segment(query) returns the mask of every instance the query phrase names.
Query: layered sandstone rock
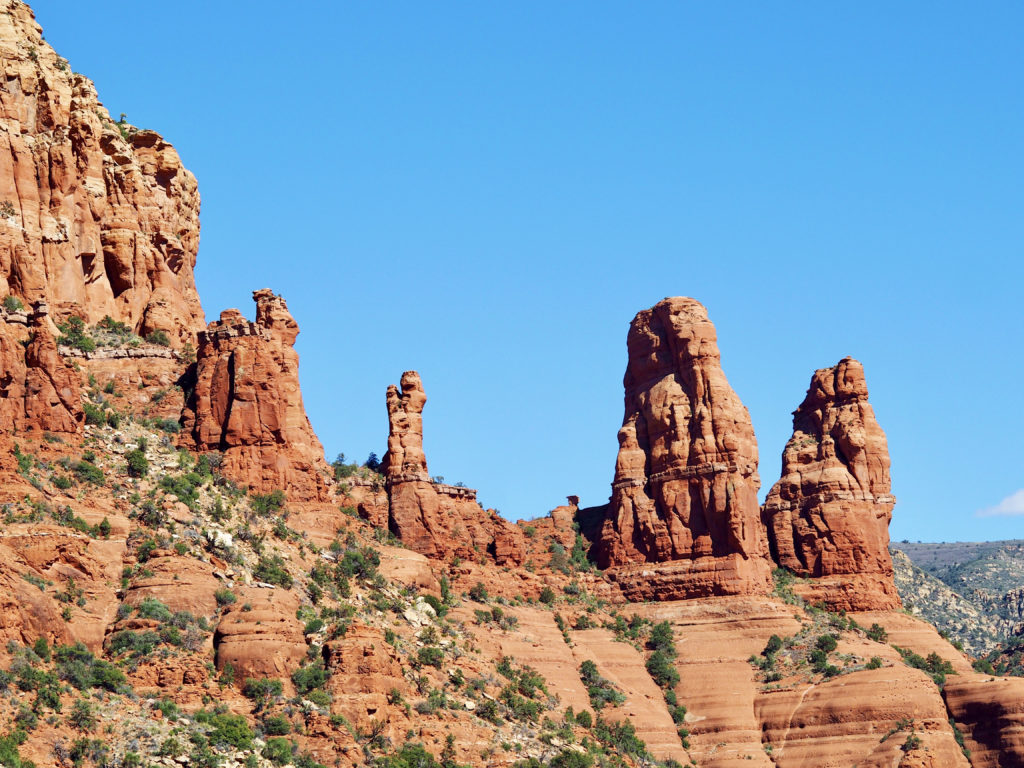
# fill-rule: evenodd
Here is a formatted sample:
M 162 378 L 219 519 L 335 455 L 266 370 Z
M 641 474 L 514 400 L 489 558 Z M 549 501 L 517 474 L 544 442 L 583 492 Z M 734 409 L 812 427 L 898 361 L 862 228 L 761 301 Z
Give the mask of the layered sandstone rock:
M 387 481 L 389 501 L 388 527 L 408 547 L 429 557 L 444 558 L 455 556 L 473 560 L 487 554 L 498 563 L 522 563 L 525 551 L 522 531 L 492 510 L 483 510 L 476 500 L 476 491 L 465 487 L 435 483 L 428 474 L 423 445 L 422 411 L 427 400 L 419 375 L 413 370 L 402 374 L 401 388 L 391 385 L 387 391 L 387 406 L 389 418 L 388 450 L 381 465 Z
M 77 314 L 91 324 L 108 315 L 127 324 L 141 336 L 155 330 L 165 331 L 176 345 L 191 340 L 204 322 L 193 274 L 199 238 L 199 198 L 195 177 L 183 167 L 177 152 L 156 133 L 113 121 L 99 100 L 92 82 L 77 73 L 45 42 L 29 8 L 21 2 L 6 2 L 0 18 L 0 55 L 3 59 L 6 85 L 0 95 L 0 296 L 15 295 L 28 303 L 45 300 L 58 320 Z
M 947 681 L 944 694 L 949 711 L 965 738 L 965 744 L 970 751 L 972 764 L 977 768 L 1001 768 L 1005 766 L 1024 766 L 1024 678 L 998 678 L 976 674 L 958 676 Z
M 293 347 L 299 329 L 284 300 L 265 288 L 252 294 L 257 305 L 256 322 L 249 322 L 237 309 L 226 310 L 199 335 L 194 393 L 186 406 L 184 417 L 185 442 L 200 451 L 222 451 L 224 455 L 221 472 L 258 493 L 282 489 L 293 502 L 327 498 L 326 476 L 329 472 L 320 443 L 305 412 L 299 385 L 298 356 Z
M 714 328 L 703 305 L 691 298 L 669 298 L 635 316 L 628 333 L 628 363 L 624 379 L 625 408 L 612 495 L 595 550 L 601 567 L 613 567 L 612 576 L 620 582 L 628 597 L 644 599 L 667 599 L 767 592 L 769 580 L 768 548 L 756 498 L 759 486 L 757 445 L 749 415 L 723 374 Z
M 38 301 L 24 328 L 17 323 L 0 322 L 0 363 L 3 369 L 0 375 L 0 429 L 7 431 L 41 430 L 45 432 L 72 434 L 80 432 L 84 422 L 79 375 L 59 356 L 56 343 L 49 329 L 47 306 Z
M 763 510 L 773 557 L 782 566 L 799 575 L 819 580 L 807 586 L 808 598 L 845 610 L 868 610 L 898 608 L 900 603 L 893 579 L 893 566 L 888 550 L 888 528 L 895 499 L 890 493 L 889 456 L 885 434 L 878 424 L 870 404 L 862 364 L 847 357 L 833 367 L 815 371 L 805 400 L 793 414 L 794 432 L 783 453 L 782 477 L 769 492 Z
M 307 647 L 303 633 L 303 625 L 295 616 L 300 601 L 293 591 L 249 587 L 238 590 L 238 601 L 225 611 L 215 630 L 214 641 L 217 669 L 222 670 L 229 664 L 237 679 L 273 677 L 287 680 L 293 671 L 299 667 L 306 655 Z

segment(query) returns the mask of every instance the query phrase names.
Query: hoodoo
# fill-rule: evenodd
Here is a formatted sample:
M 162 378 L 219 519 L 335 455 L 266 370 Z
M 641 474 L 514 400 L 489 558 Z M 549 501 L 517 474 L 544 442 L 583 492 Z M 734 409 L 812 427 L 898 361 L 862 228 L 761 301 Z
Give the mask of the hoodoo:
M 848 356 L 835 366 L 814 372 L 806 397 L 793 416 L 794 431 L 783 452 L 781 477 L 768 494 L 763 510 L 773 557 L 780 565 L 802 576 L 816 579 L 801 587 L 809 598 L 843 610 L 886 610 L 901 606 L 893 579 L 893 566 L 888 550 L 888 528 L 895 500 L 890 491 L 890 461 L 886 438 L 868 401 L 868 392 L 862 364 Z
M 766 593 L 770 587 L 770 567 L 766 537 L 760 517 L 757 495 L 759 486 L 757 446 L 749 414 L 729 384 L 721 368 L 715 330 L 703 305 L 691 298 L 669 298 L 635 316 L 627 336 L 628 360 L 624 381 L 625 409 L 611 499 L 596 548 L 600 566 L 613 568 L 612 574 L 630 598 L 665 600 L 716 595 Z
M 328 471 L 322 447 L 306 415 L 299 386 L 298 357 L 293 346 L 299 330 L 283 299 L 266 288 L 253 293 L 257 308 L 255 323 L 247 320 L 237 309 L 228 309 L 199 336 L 195 388 L 184 414 L 186 441 L 200 451 L 224 451 L 222 472 L 259 493 L 283 489 L 291 501 L 307 501 L 327 498 L 324 476 Z
M 388 451 L 385 455 L 382 468 L 387 480 L 389 500 L 389 528 L 408 547 L 427 556 L 442 558 L 455 556 L 475 560 L 486 553 L 498 563 L 521 563 L 524 557 L 523 534 L 518 527 L 506 521 L 492 510 L 485 511 L 476 500 L 476 490 L 435 482 L 429 476 L 423 446 L 422 412 L 427 399 L 418 372 L 406 370 L 401 379 L 401 388 L 391 384 L 386 392 L 389 423 Z

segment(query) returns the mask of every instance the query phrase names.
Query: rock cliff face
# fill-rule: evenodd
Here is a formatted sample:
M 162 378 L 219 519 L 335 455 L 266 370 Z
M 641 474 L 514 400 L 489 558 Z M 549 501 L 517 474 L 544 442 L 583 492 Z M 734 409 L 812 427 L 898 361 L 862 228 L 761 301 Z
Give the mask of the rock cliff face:
M 819 579 L 811 587 L 811 597 L 843 610 L 873 610 L 899 608 L 900 602 L 893 579 L 893 566 L 888 550 L 888 528 L 895 500 L 890 492 L 889 457 L 886 439 L 869 402 L 862 364 L 847 357 L 833 367 L 815 371 L 805 399 L 794 413 L 794 432 L 783 453 L 782 477 L 769 492 L 763 511 L 773 557 L 782 566 L 799 575 Z
M 93 83 L 70 68 L 44 40 L 30 10 L 24 3 L 7 1 L 0 16 L 0 55 L 4 59 L 5 85 L 0 94 L 0 296 L 16 295 L 28 303 L 45 299 L 57 321 L 76 314 L 92 324 L 107 315 L 125 322 L 141 336 L 158 329 L 167 332 L 175 344 L 190 340 L 205 322 L 193 278 L 199 236 L 199 198 L 195 177 L 184 168 L 175 150 L 154 131 L 138 130 L 124 122 L 115 123 L 99 101 Z
M 647 599 L 672 599 L 729 594 L 751 594 L 767 592 L 770 572 L 767 544 L 756 497 L 759 486 L 757 446 L 749 414 L 729 385 L 721 368 L 715 330 L 702 304 L 690 298 L 670 298 L 636 315 L 628 333 L 628 363 L 624 379 L 625 407 L 611 501 L 596 547 L 600 566 L 611 567 L 628 597 Z
M 46 432 L 71 434 L 80 432 L 84 421 L 79 375 L 60 357 L 54 338 L 51 333 L 45 304 L 40 301 L 23 326 L 15 322 L 0 322 L 0 362 L 2 369 L 0 376 L 0 430 L 19 432 L 39 430 Z
M 186 406 L 184 418 L 186 441 L 200 451 L 223 451 L 222 469 L 227 476 L 259 493 L 282 489 L 291 501 L 307 501 L 326 498 L 327 486 L 324 477 L 328 470 L 322 447 L 311 426 L 303 406 L 298 377 L 298 356 L 293 347 L 299 329 L 282 298 L 265 289 L 253 293 L 257 307 L 256 322 L 247 321 L 237 309 L 226 310 L 199 335 L 194 393 Z
M 422 412 L 427 400 L 418 372 L 408 371 L 402 375 L 400 388 L 392 384 L 387 391 L 387 405 L 389 420 L 388 450 L 384 457 L 382 469 L 387 479 L 389 502 L 388 527 L 408 547 L 429 557 L 446 558 L 455 556 L 473 561 L 486 554 L 499 563 L 521 563 L 525 555 L 522 531 L 492 510 L 486 511 L 476 502 L 476 490 L 433 482 L 429 476 L 423 446 Z

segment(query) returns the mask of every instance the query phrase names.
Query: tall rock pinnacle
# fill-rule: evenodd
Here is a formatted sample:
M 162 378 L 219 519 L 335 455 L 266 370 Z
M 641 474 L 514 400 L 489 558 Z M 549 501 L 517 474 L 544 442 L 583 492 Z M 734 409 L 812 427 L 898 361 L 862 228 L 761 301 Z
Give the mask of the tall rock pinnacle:
M 252 294 L 257 305 L 256 322 L 250 322 L 236 309 L 226 310 L 199 335 L 195 390 L 185 410 L 185 440 L 198 450 L 216 450 L 224 453 L 223 473 L 259 492 L 283 489 L 293 501 L 326 499 L 327 490 L 323 475 L 329 472 L 320 443 L 306 415 L 299 386 L 298 355 L 293 347 L 299 329 L 284 300 L 266 288 Z
M 773 557 L 782 566 L 800 575 L 817 579 L 806 587 L 811 599 L 822 600 L 835 608 L 847 610 L 883 610 L 901 606 L 893 580 L 893 568 L 888 549 L 888 528 L 895 500 L 890 491 L 890 461 L 886 438 L 868 401 L 868 392 L 862 365 L 848 356 L 833 367 L 815 371 L 805 398 L 793 416 L 794 432 L 783 453 L 781 478 L 769 492 L 763 510 Z
M 386 398 L 389 421 L 388 449 L 381 466 L 387 480 L 389 503 L 388 527 L 407 547 L 431 557 L 446 558 L 454 556 L 475 560 L 487 555 L 498 563 L 521 564 L 525 555 L 522 531 L 492 510 L 484 510 L 476 500 L 476 490 L 434 482 L 429 475 L 423 447 L 422 413 L 427 399 L 418 372 L 406 371 L 401 378 L 401 387 L 389 385 Z
M 612 496 L 596 548 L 599 565 L 611 568 L 627 596 L 645 599 L 674 599 L 724 594 L 764 593 L 769 590 L 770 570 L 768 548 L 757 499 L 759 485 L 757 444 L 748 412 L 730 386 L 722 370 L 714 327 L 701 303 L 689 298 L 669 298 L 635 316 L 627 336 L 628 362 L 625 377 L 625 416 L 618 434 L 619 446 Z M 635 565 L 664 564 L 656 569 Z

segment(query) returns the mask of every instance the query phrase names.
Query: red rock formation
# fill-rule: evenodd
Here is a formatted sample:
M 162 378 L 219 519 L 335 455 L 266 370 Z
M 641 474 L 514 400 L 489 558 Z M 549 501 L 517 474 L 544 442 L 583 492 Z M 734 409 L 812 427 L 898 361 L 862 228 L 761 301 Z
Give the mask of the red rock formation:
M 329 471 L 322 449 L 304 410 L 298 379 L 298 356 L 293 347 L 299 329 L 284 300 L 265 288 L 252 294 L 257 305 L 256 322 L 247 321 L 237 309 L 226 310 L 199 335 L 195 391 L 184 412 L 185 442 L 200 451 L 224 451 L 222 472 L 258 493 L 282 489 L 292 501 L 327 499 L 326 475 Z
M 944 696 L 950 713 L 965 737 L 965 745 L 970 749 L 972 764 L 977 768 L 1001 768 L 1011 766 L 1024 766 L 1024 681 L 1020 678 L 1000 678 L 975 674 L 950 677 L 944 689 Z
M 215 631 L 216 665 L 220 671 L 230 664 L 237 679 L 272 677 L 287 679 L 305 658 L 307 647 L 303 633 L 303 625 L 295 616 L 300 601 L 293 591 L 247 587 L 238 591 L 238 601 L 225 611 Z
M 389 503 L 388 527 L 406 546 L 429 557 L 446 558 L 454 556 L 475 560 L 486 553 L 499 563 L 522 563 L 525 551 L 522 531 L 492 510 L 486 511 L 476 502 L 476 490 L 433 482 L 429 476 L 422 444 L 423 437 L 422 414 L 426 398 L 419 375 L 413 370 L 402 374 L 401 389 L 393 385 L 387 389 L 387 405 L 390 425 L 387 451 L 381 465 L 387 480 Z
M 59 355 L 55 341 L 49 329 L 46 306 L 40 301 L 28 319 L 28 329 L 15 323 L 0 323 L 0 363 L 4 367 L 0 377 L 0 429 L 7 431 L 41 430 L 47 432 L 74 434 L 81 431 L 84 420 L 79 376 Z
M 794 432 L 783 453 L 782 477 L 769 492 L 763 510 L 773 557 L 781 565 L 799 575 L 823 580 L 807 586 L 808 596 L 842 610 L 884 610 L 901 606 L 893 579 L 893 568 L 888 549 L 888 528 L 895 500 L 890 492 L 889 457 L 885 434 L 878 424 L 870 404 L 862 364 L 848 357 L 833 367 L 815 371 L 805 400 L 794 413 Z
M 625 417 L 618 435 L 619 447 L 612 496 L 596 547 L 600 566 L 614 568 L 611 575 L 620 582 L 627 597 L 644 599 L 672 599 L 727 594 L 749 594 L 767 592 L 770 572 L 767 543 L 760 520 L 757 493 L 759 486 L 757 445 L 748 412 L 728 383 L 721 367 L 715 331 L 702 304 L 690 298 L 670 298 L 639 314 L 633 319 L 627 341 L 629 354 L 625 378 Z M 654 569 L 647 564 L 666 564 Z
M 176 151 L 155 132 L 115 123 L 99 101 L 92 82 L 77 73 L 46 43 L 29 7 L 15 2 L 0 17 L 0 54 L 4 61 L 6 86 L 0 94 L 0 296 L 14 294 L 27 302 L 46 300 L 58 320 L 76 314 L 92 324 L 107 315 L 125 322 L 141 336 L 158 329 L 167 332 L 176 344 L 191 340 L 204 323 L 193 275 L 199 238 L 199 197 L 195 178 L 182 165 Z

